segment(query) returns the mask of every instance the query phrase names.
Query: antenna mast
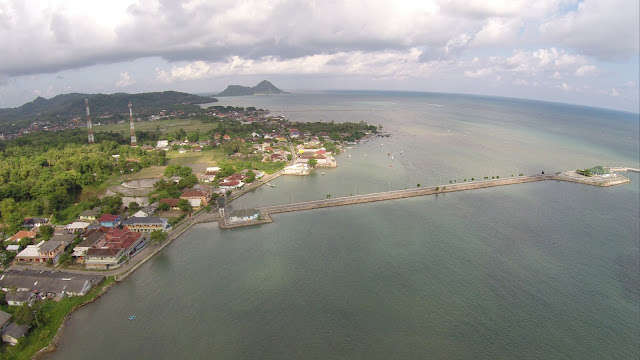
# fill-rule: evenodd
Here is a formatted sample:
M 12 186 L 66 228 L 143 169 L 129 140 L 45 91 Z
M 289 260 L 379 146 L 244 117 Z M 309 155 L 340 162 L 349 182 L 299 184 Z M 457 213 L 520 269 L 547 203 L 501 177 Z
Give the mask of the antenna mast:
M 131 145 L 132 147 L 136 147 L 137 146 L 137 142 L 135 134 L 133 117 L 132 116 L 132 106 L 131 102 L 129 102 L 128 107 L 129 107 L 130 119 L 130 127 Z
M 85 99 L 86 111 L 87 124 L 88 136 L 88 143 L 90 144 L 94 144 L 94 137 L 92 129 L 92 124 L 90 112 L 89 107 L 89 102 L 88 98 Z

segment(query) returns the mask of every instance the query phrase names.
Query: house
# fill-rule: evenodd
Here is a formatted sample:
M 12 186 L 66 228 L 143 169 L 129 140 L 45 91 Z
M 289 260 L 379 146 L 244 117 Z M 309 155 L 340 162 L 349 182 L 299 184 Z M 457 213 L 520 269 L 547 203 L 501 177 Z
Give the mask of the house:
M 28 331 L 30 327 L 29 325 L 18 325 L 12 321 L 2 333 L 1 337 L 3 342 L 9 343 L 11 345 L 17 345 L 20 339 L 25 336 Z
M 20 245 L 14 244 L 6 246 L 6 250 L 9 251 L 15 252 L 17 253 L 20 249 Z
M 15 257 L 15 261 L 20 262 L 41 262 L 40 259 L 39 247 L 45 242 L 41 241 L 38 245 L 29 245 L 24 249 Z
M 87 268 L 107 268 L 117 266 L 136 253 L 146 245 L 147 236 L 143 236 L 141 233 L 132 231 L 126 226 L 122 229 L 114 228 L 102 228 L 101 231 L 106 233 L 106 243 L 100 248 L 89 248 L 85 255 L 84 261 Z
M 18 262 L 43 263 L 51 260 L 56 264 L 60 255 L 64 250 L 65 246 L 64 242 L 51 240 L 49 241 L 42 241 L 36 245 L 29 245 L 14 258 Z
M 232 138 L 230 136 L 225 134 L 223 137 L 223 140 L 229 140 Z
M 90 248 L 85 255 L 85 263 L 88 268 L 104 268 L 109 269 L 109 268 L 119 264 L 120 259 L 122 258 L 124 253 L 124 249 L 112 248 Z
M 35 300 L 35 293 L 27 291 L 23 291 L 9 290 L 5 296 L 5 300 L 9 306 L 21 306 L 26 303 L 32 305 Z
M 200 200 L 202 205 L 206 206 L 208 202 L 209 196 L 208 194 L 204 192 L 199 190 L 187 189 L 180 195 L 180 199 L 184 199 L 189 200 L 195 199 Z
M 91 224 L 87 222 L 74 222 L 70 224 L 69 224 L 64 228 L 67 232 L 72 233 L 84 232 Z
M 33 239 L 38 235 L 34 232 L 21 230 L 9 238 L 9 241 L 16 242 L 26 237 L 26 238 Z
M 178 203 L 180 199 L 168 198 L 164 198 L 160 200 L 160 204 L 166 203 L 172 210 L 179 210 L 179 208 Z
M 41 262 L 45 262 L 51 260 L 54 264 L 58 262 L 60 256 L 65 248 L 65 242 L 61 241 L 50 240 L 45 242 L 40 246 L 38 250 L 40 255 Z
M 75 240 L 77 236 L 74 234 L 54 234 L 49 241 L 59 241 L 64 243 L 65 247 L 69 245 Z
M 5 312 L 0 310 L 0 332 L 3 332 L 9 324 L 9 321 L 11 317 L 11 315 Z
M 168 140 L 158 140 L 157 143 L 156 148 L 165 148 L 169 146 Z
M 0 289 L 5 292 L 11 289 L 36 293 L 52 297 L 73 296 L 83 296 L 94 286 L 104 279 L 104 275 L 71 273 L 62 271 L 42 270 L 9 270 L 0 274 Z
M 79 219 L 81 220 L 88 221 L 96 221 L 101 209 L 100 207 L 96 207 L 90 210 L 86 210 L 82 211 L 79 215 Z
M 225 181 L 220 183 L 219 186 L 220 189 L 227 190 L 238 189 L 244 186 L 244 183 L 240 181 L 236 180 L 231 180 L 229 181 Z
M 206 173 L 205 174 L 201 174 L 197 176 L 198 180 L 202 182 L 209 183 L 214 182 L 216 174 L 212 174 Z
M 41 218 L 35 217 L 33 218 L 26 218 L 23 224 L 24 227 L 29 228 L 39 227 L 40 226 L 48 223 L 48 219 L 44 218 Z
M 87 251 L 91 248 L 98 248 L 102 247 L 106 244 L 107 240 L 106 235 L 108 234 L 105 232 L 99 230 L 101 229 L 93 229 L 88 232 L 83 240 L 74 248 L 72 257 L 73 255 L 79 263 L 84 263 Z
M 108 227 L 112 228 L 118 226 L 122 218 L 118 215 L 107 214 L 103 214 L 98 220 L 99 221 L 101 226 Z
M 152 204 L 141 209 L 132 216 L 135 217 L 148 217 L 154 214 L 158 207 L 159 207 L 159 202 L 158 204 L 157 202 Z
M 131 217 L 123 222 L 123 225 L 133 231 L 140 232 L 151 232 L 157 230 L 166 231 L 170 226 L 166 218 L 158 217 Z

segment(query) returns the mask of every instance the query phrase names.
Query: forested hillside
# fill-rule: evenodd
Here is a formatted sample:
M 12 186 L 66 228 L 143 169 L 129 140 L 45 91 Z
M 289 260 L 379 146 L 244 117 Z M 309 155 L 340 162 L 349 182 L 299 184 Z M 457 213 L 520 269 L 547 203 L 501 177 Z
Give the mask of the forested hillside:
M 148 152 L 125 145 L 129 140 L 120 134 L 110 133 L 96 133 L 96 144 L 92 145 L 86 144 L 86 131 L 79 130 L 39 133 L 31 134 L 15 140 L 0 143 L 0 215 L 6 224 L 10 225 L 18 219 L 28 216 L 53 215 L 54 221 L 72 218 L 76 215 L 69 213 L 69 206 L 76 201 L 76 197 L 84 187 L 95 186 L 116 174 L 136 172 L 145 167 L 165 164 L 165 154 L 162 150 Z M 78 212 L 84 210 L 76 208 L 71 210 Z M 111 155 L 120 155 L 118 160 Z
M 62 121 L 72 116 L 85 116 L 85 98 L 89 99 L 91 112 L 94 117 L 106 114 L 128 114 L 128 102 L 132 102 L 134 112 L 138 114 L 155 113 L 164 110 L 168 110 L 187 105 L 216 102 L 218 99 L 173 91 L 164 92 L 157 92 L 134 94 L 121 93 L 109 94 L 89 94 L 75 93 L 59 95 L 49 99 L 39 97 L 34 100 L 19 107 L 13 108 L 0 109 L 0 128 L 12 124 L 23 125 L 36 121 L 46 121 L 57 122 Z

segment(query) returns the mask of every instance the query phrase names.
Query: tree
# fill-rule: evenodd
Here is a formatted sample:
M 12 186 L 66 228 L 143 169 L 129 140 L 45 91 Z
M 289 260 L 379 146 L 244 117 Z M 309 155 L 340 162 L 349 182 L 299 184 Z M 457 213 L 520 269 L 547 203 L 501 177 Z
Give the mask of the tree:
M 141 207 L 140 206 L 137 202 L 133 201 L 129 203 L 128 208 L 132 210 L 137 210 Z
M 418 182 L 417 187 L 421 187 L 421 184 L 419 183 Z
M 39 229 L 40 235 L 43 240 L 49 240 L 52 236 L 54 232 L 54 228 L 52 226 L 48 225 L 41 225 Z
M 315 168 L 317 164 L 317 160 L 312 158 L 308 161 L 308 165 L 313 168 Z
M 166 240 L 168 236 L 166 235 L 168 234 L 161 230 L 155 230 L 150 233 L 150 241 L 153 243 L 160 243 Z
M 59 262 L 62 266 L 66 266 L 70 264 L 71 264 L 72 258 L 71 254 L 70 254 L 66 252 L 60 255 Z
M 9 216 L 17 210 L 17 206 L 15 200 L 12 198 L 4 198 L 0 203 L 0 212 L 1 214 L 3 219 L 7 222 L 9 222 Z
M 25 303 L 16 310 L 14 314 L 15 322 L 18 325 L 32 325 L 32 324 L 34 320 L 33 314 L 29 306 Z
M 226 194 L 227 197 L 230 197 L 232 193 L 232 191 L 231 190 L 227 190 L 225 194 Z
M 191 205 L 189 201 L 185 199 L 180 199 L 178 202 L 178 207 L 179 207 L 181 211 L 188 212 L 192 210 Z
M 166 203 L 160 203 L 160 205 L 158 207 L 159 210 L 164 211 L 170 210 L 170 206 Z

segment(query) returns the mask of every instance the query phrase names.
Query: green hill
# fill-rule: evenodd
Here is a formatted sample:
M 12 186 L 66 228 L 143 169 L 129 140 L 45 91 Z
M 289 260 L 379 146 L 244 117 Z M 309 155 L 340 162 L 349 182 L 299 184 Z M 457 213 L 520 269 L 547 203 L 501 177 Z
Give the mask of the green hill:
M 258 95 L 288 94 L 286 92 L 274 86 L 273 84 L 266 80 L 260 81 L 260 83 L 253 87 L 248 87 L 236 85 L 230 85 L 222 92 L 215 96 L 235 96 Z
M 128 104 L 131 100 L 135 113 L 156 113 L 164 109 L 169 109 L 178 105 L 186 105 L 215 102 L 218 100 L 211 97 L 206 97 L 174 91 L 165 91 L 163 92 L 156 92 L 133 94 L 122 93 L 108 94 L 90 94 L 74 93 L 58 95 L 50 99 L 39 97 L 34 100 L 19 107 L 0 109 L 0 127 L 9 126 L 14 123 L 18 126 L 27 125 L 34 121 L 54 121 L 58 119 L 66 119 L 72 116 L 85 116 L 85 106 L 84 99 L 88 98 L 92 115 L 128 113 Z

